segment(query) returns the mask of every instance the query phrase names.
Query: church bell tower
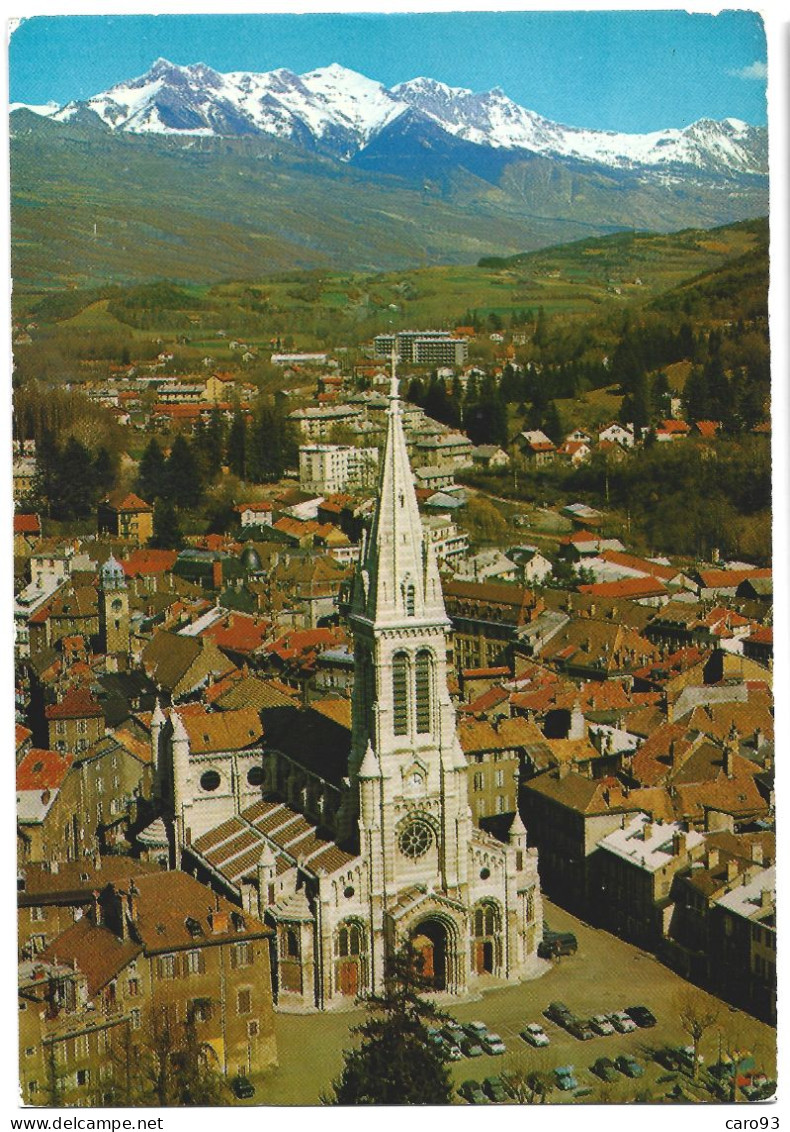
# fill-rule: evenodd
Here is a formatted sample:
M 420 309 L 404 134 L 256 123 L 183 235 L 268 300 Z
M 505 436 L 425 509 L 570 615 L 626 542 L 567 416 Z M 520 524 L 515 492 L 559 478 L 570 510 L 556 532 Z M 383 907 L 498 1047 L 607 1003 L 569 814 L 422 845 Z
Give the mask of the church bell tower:
M 129 654 L 130 643 L 129 595 L 123 569 L 119 562 L 111 555 L 101 568 L 99 590 L 99 615 L 101 646 L 105 654 Z
M 352 706 L 352 739 L 349 765 L 350 797 L 356 807 L 362 851 L 369 859 L 371 891 L 383 908 L 391 904 L 400 890 L 419 884 L 458 899 L 467 881 L 468 844 L 472 826 L 467 797 L 466 762 L 457 737 L 454 710 L 447 688 L 447 652 L 450 623 L 445 610 L 437 563 L 420 518 L 401 417 L 401 406 L 393 356 L 393 373 L 389 397 L 388 430 L 377 504 L 370 535 L 363 548 L 352 589 L 349 616 L 354 640 L 355 678 Z

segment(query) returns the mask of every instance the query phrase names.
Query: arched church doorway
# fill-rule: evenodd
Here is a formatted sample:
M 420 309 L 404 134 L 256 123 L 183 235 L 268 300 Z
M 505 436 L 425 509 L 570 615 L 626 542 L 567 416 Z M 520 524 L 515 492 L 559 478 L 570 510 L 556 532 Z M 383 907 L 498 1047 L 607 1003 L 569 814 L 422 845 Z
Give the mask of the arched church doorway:
M 474 908 L 473 919 L 473 945 L 472 966 L 475 974 L 496 974 L 501 960 L 501 923 L 498 909 L 492 902 L 483 902 Z
M 449 945 L 447 928 L 439 920 L 427 919 L 417 925 L 412 936 L 412 944 L 418 954 L 423 976 L 435 990 L 441 991 L 447 989 L 448 978 Z
M 338 992 L 344 996 L 355 997 L 367 990 L 367 956 L 366 935 L 363 924 L 350 920 L 342 923 L 336 931 L 334 942 L 335 966 L 335 981 Z

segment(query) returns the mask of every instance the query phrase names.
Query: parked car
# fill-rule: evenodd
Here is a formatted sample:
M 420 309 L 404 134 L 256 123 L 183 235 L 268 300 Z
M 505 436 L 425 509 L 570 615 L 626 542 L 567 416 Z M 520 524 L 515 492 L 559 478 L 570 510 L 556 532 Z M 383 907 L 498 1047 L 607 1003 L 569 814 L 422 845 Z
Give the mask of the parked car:
M 611 1082 L 617 1080 L 617 1071 L 614 1063 L 610 1058 L 602 1057 L 597 1059 L 591 1068 L 596 1075 L 606 1082 Z
M 441 1032 L 444 1038 L 452 1044 L 459 1046 L 466 1036 L 463 1030 L 459 1024 L 451 1020 L 442 1028 Z
M 571 1065 L 557 1067 L 554 1071 L 556 1083 L 558 1088 L 563 1091 L 569 1091 L 578 1088 L 578 1082 L 574 1075 L 574 1067 Z
M 460 1047 L 456 1044 L 447 1040 L 446 1038 L 442 1038 L 442 1050 L 449 1061 L 457 1061 L 462 1059 L 463 1055 Z
M 605 1036 L 611 1035 L 615 1032 L 613 1024 L 605 1015 L 599 1014 L 591 1018 L 589 1024 L 595 1033 Z
M 657 1025 L 657 1019 L 649 1009 L 643 1005 L 637 1005 L 625 1009 L 625 1013 L 641 1028 L 648 1028 Z
M 478 1040 L 466 1037 L 461 1042 L 460 1048 L 464 1056 L 471 1058 L 483 1056 L 484 1051 Z
M 474 1080 L 467 1080 L 462 1083 L 458 1090 L 459 1095 L 463 1097 L 469 1104 L 488 1104 L 489 1100 L 479 1083 Z
M 255 1088 L 246 1076 L 240 1075 L 233 1080 L 231 1087 L 235 1096 L 240 1099 L 248 1099 L 253 1097 L 255 1093 Z
M 543 937 L 538 946 L 538 956 L 542 958 L 550 958 L 556 955 L 568 955 L 575 954 L 578 948 L 578 943 L 575 935 L 571 932 L 561 932 L 553 931 L 544 923 Z
M 484 1091 L 493 1103 L 505 1103 L 508 1099 L 508 1094 L 500 1077 L 496 1076 L 491 1076 L 484 1079 L 482 1086 Z
M 667 1047 L 657 1049 L 654 1054 L 654 1059 L 663 1067 L 668 1070 L 673 1072 L 679 1069 L 681 1064 L 678 1055 L 678 1051 L 676 1047 Z
M 544 1013 L 546 1017 L 562 1026 L 567 1027 L 571 1022 L 575 1020 L 575 1017 L 568 1007 L 562 1002 L 556 1001 L 549 1004 Z
M 616 1031 L 620 1033 L 628 1033 L 636 1030 L 636 1024 L 632 1018 L 624 1011 L 618 1011 L 609 1015 L 609 1019 Z
M 468 1023 L 463 1023 L 462 1028 L 463 1032 L 469 1037 L 474 1039 L 479 1038 L 489 1032 L 485 1023 L 478 1021 L 473 1021 Z
M 568 1032 L 577 1039 L 584 1041 L 593 1039 L 595 1035 L 588 1022 L 579 1019 L 575 1019 L 567 1025 Z
M 536 1047 L 543 1047 L 549 1045 L 549 1038 L 541 1026 L 536 1023 L 528 1023 L 521 1032 L 521 1037 L 530 1044 Z
M 501 1055 L 506 1053 L 506 1047 L 500 1036 L 495 1033 L 490 1032 L 480 1036 L 479 1042 L 485 1052 L 490 1055 Z
M 626 1076 L 630 1078 L 635 1078 L 643 1075 L 644 1069 L 636 1059 L 629 1055 L 624 1054 L 617 1057 L 615 1061 L 615 1065 L 618 1070 Z

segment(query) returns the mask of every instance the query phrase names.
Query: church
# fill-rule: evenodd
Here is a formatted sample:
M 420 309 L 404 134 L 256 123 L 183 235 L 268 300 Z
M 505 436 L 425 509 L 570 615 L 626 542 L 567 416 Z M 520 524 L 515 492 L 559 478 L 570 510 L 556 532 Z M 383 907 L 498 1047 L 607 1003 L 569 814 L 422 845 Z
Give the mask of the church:
M 350 743 L 348 729 L 315 711 L 277 708 L 260 712 L 263 733 L 241 720 L 234 738 L 229 718 L 219 730 L 220 714 L 173 707 L 167 715 L 157 707 L 152 722 L 153 758 L 164 820 L 144 833 L 153 845 L 166 825 L 171 834 L 171 862 L 222 892 L 273 927 L 272 962 L 275 1001 L 281 1010 L 331 1009 L 382 988 L 385 957 L 409 938 L 424 956 L 424 972 L 438 993 L 463 996 L 482 986 L 536 976 L 544 966 L 536 957 L 543 921 L 536 850 L 528 848 L 526 829 L 517 813 L 503 841 L 474 826 L 467 795 L 467 764 L 457 736 L 454 709 L 446 686 L 450 628 L 435 556 L 423 532 L 403 430 L 397 378 L 393 375 L 389 398 L 387 436 L 376 509 L 348 597 L 348 616 L 355 645 Z

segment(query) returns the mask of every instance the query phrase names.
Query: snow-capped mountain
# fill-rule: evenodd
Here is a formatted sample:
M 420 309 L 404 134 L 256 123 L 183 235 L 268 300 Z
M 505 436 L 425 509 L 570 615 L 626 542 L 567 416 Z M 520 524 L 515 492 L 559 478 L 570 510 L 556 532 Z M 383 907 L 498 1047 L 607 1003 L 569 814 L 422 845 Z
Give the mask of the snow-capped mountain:
M 392 93 L 439 124 L 448 132 L 467 141 L 496 148 L 519 149 L 555 157 L 565 157 L 619 167 L 683 165 L 756 173 L 765 171 L 765 131 L 732 118 L 723 121 L 701 120 L 684 129 L 667 129 L 642 135 L 590 130 L 558 124 L 516 104 L 499 89 L 481 93 L 450 87 L 429 78 L 418 78 L 394 87 Z
M 311 149 L 322 149 L 345 161 L 355 158 L 375 139 L 393 131 L 400 119 L 413 130 L 415 118 L 451 137 L 489 150 L 510 151 L 624 169 L 658 170 L 681 166 L 717 175 L 765 174 L 767 170 L 766 130 L 731 118 L 720 121 L 702 120 L 682 129 L 671 128 L 642 135 L 591 130 L 557 124 L 513 102 L 499 88 L 483 93 L 448 86 L 430 78 L 417 78 L 390 88 L 337 64 L 299 75 L 283 69 L 265 73 L 233 72 L 222 74 L 200 63 L 183 67 L 159 58 L 145 75 L 119 84 L 84 101 L 70 103 L 61 108 L 27 107 L 58 121 L 69 121 L 92 110 L 112 130 L 139 133 L 208 136 L 272 135 Z

